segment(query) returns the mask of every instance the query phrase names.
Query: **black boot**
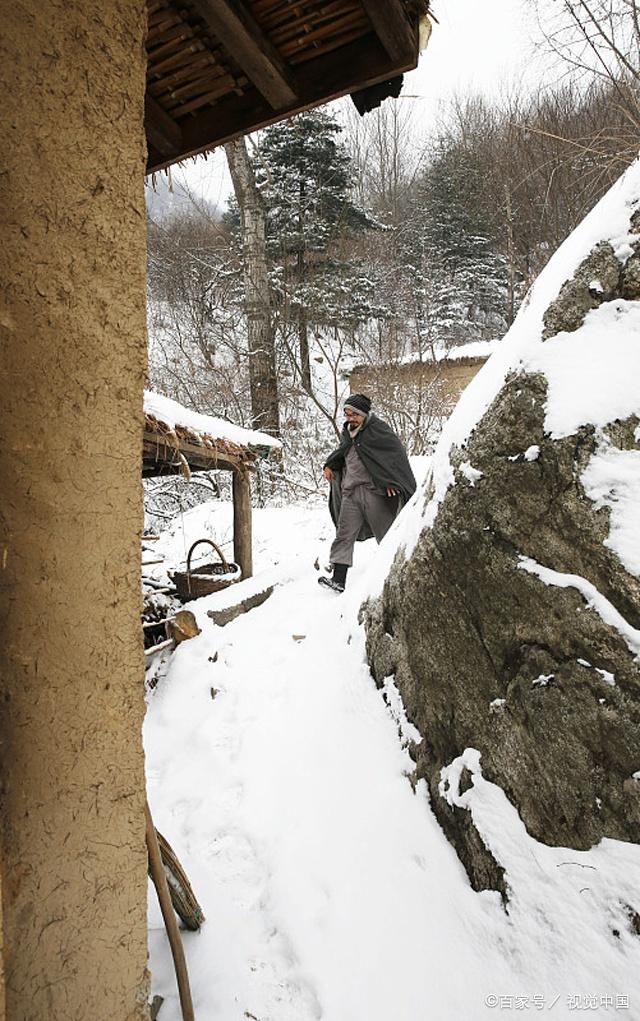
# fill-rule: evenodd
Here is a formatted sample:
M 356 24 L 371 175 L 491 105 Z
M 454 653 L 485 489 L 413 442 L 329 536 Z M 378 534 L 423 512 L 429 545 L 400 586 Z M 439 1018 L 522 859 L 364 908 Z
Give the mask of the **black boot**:
M 346 583 L 346 577 L 348 569 L 348 565 L 342 564 L 334 564 L 333 567 L 332 577 L 322 576 L 318 579 L 318 583 L 338 593 L 343 593 Z

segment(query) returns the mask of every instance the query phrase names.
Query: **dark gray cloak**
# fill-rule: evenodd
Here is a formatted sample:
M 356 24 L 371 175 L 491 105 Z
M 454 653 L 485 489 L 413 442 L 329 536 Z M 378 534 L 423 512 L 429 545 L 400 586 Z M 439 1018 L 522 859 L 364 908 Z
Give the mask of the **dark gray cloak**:
M 342 496 L 342 477 L 347 453 L 353 443 L 363 464 L 369 473 L 375 486 L 384 492 L 388 488 L 399 490 L 399 496 L 387 498 L 395 502 L 396 516 L 418 487 L 402 442 L 387 423 L 370 413 L 353 439 L 345 422 L 339 446 L 328 456 L 324 466 L 331 468 L 334 474 L 329 493 L 329 508 L 333 520 L 337 527 Z M 373 533 L 365 523 L 358 537 L 358 541 L 370 538 Z

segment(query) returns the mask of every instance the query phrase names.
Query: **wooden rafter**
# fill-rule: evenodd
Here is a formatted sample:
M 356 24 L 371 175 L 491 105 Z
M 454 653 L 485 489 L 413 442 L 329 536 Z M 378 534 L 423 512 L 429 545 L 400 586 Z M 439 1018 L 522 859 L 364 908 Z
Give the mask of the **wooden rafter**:
M 296 100 L 296 91 L 284 62 L 276 49 L 240 0 L 234 0 L 232 5 L 225 0 L 191 0 L 192 6 L 274 110 L 282 110 L 291 106 Z
M 150 27 L 146 124 L 150 173 L 323 103 L 382 83 L 381 98 L 392 95 L 401 75 L 416 66 L 418 55 L 418 5 L 406 0 L 150 0 Z
M 417 24 L 412 27 L 408 20 L 401 0 L 363 0 L 363 4 L 377 35 L 389 56 L 392 60 L 401 62 L 417 52 Z
M 292 113 L 297 113 L 365 87 L 388 79 L 414 68 L 417 62 L 417 46 L 400 62 L 392 60 L 372 31 L 367 37 L 369 43 L 365 48 L 359 39 L 306 64 L 304 76 L 300 77 L 297 97 L 288 109 L 277 112 L 256 92 L 222 98 L 214 107 L 204 108 L 192 117 L 182 122 L 183 142 L 181 158 L 185 158 L 224 143 L 243 134 L 269 125 Z M 175 159 L 150 153 L 148 172 L 159 170 L 171 164 Z
M 179 126 L 162 108 L 147 90 L 145 101 L 145 130 L 149 144 L 164 157 L 171 157 L 180 150 L 182 142 L 182 133 Z
M 219 448 L 197 444 L 181 438 L 177 442 L 164 434 L 145 429 L 143 439 L 143 477 L 151 477 L 156 475 L 177 474 L 183 470 L 183 462 L 180 455 L 186 460 L 192 471 L 236 470 L 251 466 L 252 462 L 257 459 L 257 455 L 242 455 L 234 454 Z

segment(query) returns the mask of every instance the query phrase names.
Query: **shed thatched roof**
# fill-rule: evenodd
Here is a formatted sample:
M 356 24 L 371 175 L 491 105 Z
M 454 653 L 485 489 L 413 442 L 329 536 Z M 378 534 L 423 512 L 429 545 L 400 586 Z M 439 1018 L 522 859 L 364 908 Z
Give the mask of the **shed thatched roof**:
M 277 439 L 259 431 L 245 429 L 219 418 L 194 412 L 174 401 L 151 391 L 145 391 L 144 400 L 143 477 L 186 472 L 193 470 L 236 469 L 241 466 L 249 467 L 257 461 L 275 454 L 282 448 Z
M 418 59 L 418 23 L 430 0 L 148 0 L 148 61 L 145 123 L 148 146 L 148 172 L 155 171 L 273 122 L 329 100 L 382 82 L 375 100 L 398 92 L 397 76 L 415 67 Z

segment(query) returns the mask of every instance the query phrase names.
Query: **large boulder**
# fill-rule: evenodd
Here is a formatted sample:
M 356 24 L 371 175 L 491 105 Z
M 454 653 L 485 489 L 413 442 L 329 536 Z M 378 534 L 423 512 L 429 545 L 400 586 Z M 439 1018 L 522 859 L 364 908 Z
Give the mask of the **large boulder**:
M 395 531 L 399 549 L 380 595 L 363 606 L 368 655 L 374 677 L 381 686 L 392 675 L 422 741 L 411 746 L 417 777 L 427 781 L 435 814 L 457 851 L 476 889 L 497 888 L 506 896 L 503 872 L 473 825 L 471 814 L 448 795 L 447 767 L 471 748 L 480 752 L 483 776 L 503 788 L 532 836 L 543 843 L 586 849 L 605 836 L 631 841 L 640 839 L 640 250 L 639 228 L 640 168 L 635 164 L 556 254 L 540 278 L 502 346 L 468 388 L 443 435 L 431 475 Z M 473 778 L 463 769 L 461 784 L 469 786 Z

